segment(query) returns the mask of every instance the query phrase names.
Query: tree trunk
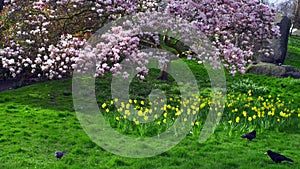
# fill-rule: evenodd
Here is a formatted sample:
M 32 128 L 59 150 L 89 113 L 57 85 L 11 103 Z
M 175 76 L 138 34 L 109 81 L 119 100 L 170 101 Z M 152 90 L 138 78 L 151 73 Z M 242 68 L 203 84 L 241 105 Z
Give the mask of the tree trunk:
M 4 4 L 4 0 L 0 0 L 0 13 L 2 11 Z
M 160 80 L 163 80 L 164 81 L 168 80 L 168 73 L 171 68 L 171 64 L 169 61 L 167 64 L 166 62 L 166 66 L 162 69 L 164 70 L 161 70 L 159 77 L 156 79 Z
M 296 11 L 294 21 L 294 27 L 298 29 L 300 29 L 300 0 L 298 0 Z
M 289 36 L 292 36 L 294 25 L 295 24 L 292 24 L 290 29 Z

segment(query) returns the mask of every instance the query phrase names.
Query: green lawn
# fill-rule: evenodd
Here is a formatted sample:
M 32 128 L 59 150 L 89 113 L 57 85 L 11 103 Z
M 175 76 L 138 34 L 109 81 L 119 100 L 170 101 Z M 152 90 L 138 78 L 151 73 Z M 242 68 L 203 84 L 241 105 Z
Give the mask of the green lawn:
M 299 57 L 300 50 L 299 45 L 300 47 L 300 37 L 298 36 L 293 36 L 289 38 L 288 49 L 288 54 L 286 59 L 285 64 L 294 66 L 299 69 L 300 69 L 300 55 Z
M 68 79 L 46 82 L 0 93 L 0 168 L 8 169 L 13 168 L 116 168 L 220 168 L 226 169 L 231 168 L 267 168 L 271 169 L 284 168 L 296 168 L 300 166 L 300 155 L 299 151 L 300 129 L 299 117 L 300 111 L 300 80 L 289 78 L 282 79 L 248 74 L 243 76 L 239 75 L 232 77 L 227 74 L 227 88 L 229 92 L 225 109 L 220 123 L 215 132 L 207 141 L 202 144 L 198 142 L 200 131 L 203 126 L 205 113 L 209 108 L 208 103 L 200 112 L 204 115 L 196 119 L 199 123 L 192 128 L 192 134 L 188 134 L 181 142 L 170 150 L 155 157 L 137 159 L 121 157 L 106 151 L 93 142 L 83 130 L 77 118 L 73 108 L 72 95 L 72 80 Z M 168 99 L 179 95 L 178 86 L 174 83 L 172 77 L 167 83 L 154 80 L 159 72 L 153 70 L 145 81 L 136 81 L 130 87 L 130 95 L 133 100 L 143 101 L 152 88 L 158 88 L 165 91 Z M 103 113 L 115 129 L 121 132 L 139 137 L 143 135 L 152 135 L 160 128 L 165 129 L 165 125 L 155 126 L 159 120 L 163 125 L 163 118 L 159 119 L 152 123 L 153 128 L 145 128 L 144 124 L 137 125 L 129 122 L 124 119 L 116 120 L 119 116 L 116 109 L 112 106 L 107 114 Z M 205 103 L 209 101 L 210 83 L 207 73 L 204 68 L 190 61 L 186 61 L 196 77 L 200 91 L 199 95 L 203 97 Z M 96 94 L 99 107 L 105 102 L 109 103 L 111 98 L 109 86 L 111 77 L 99 78 L 96 84 Z M 291 38 L 289 50 L 289 56 L 286 63 L 299 67 L 300 63 L 300 51 L 297 45 L 300 41 L 298 38 Z M 294 163 L 284 162 L 276 165 L 264 152 L 269 149 L 281 153 L 293 159 Z M 244 133 L 253 129 L 257 130 L 257 138 L 250 142 L 239 137 Z M 56 150 L 68 152 L 63 159 L 57 161 L 53 155 Z M 275 115 L 267 115 L 267 109 L 276 108 Z M 172 111 L 167 111 L 169 115 L 167 125 L 172 123 Z M 257 116 L 264 111 L 265 115 L 249 121 L 249 117 Z M 242 111 L 247 110 L 247 116 L 243 118 Z M 259 110 L 251 110 L 255 106 Z M 173 107 L 175 103 L 169 102 Z M 283 104 L 279 108 L 277 104 Z M 251 96 L 248 94 L 251 89 Z M 250 98 L 254 101 L 246 100 Z M 239 117 L 240 121 L 235 120 Z

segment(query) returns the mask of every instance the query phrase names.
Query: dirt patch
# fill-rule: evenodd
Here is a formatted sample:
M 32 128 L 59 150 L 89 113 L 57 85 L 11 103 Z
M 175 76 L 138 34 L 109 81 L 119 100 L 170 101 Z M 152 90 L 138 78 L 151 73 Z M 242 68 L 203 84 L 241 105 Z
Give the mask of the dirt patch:
M 1 80 L 0 83 L 0 92 L 8 90 L 15 89 L 16 87 L 15 88 L 16 84 L 20 81 L 16 80 Z
M 33 84 L 44 82 L 46 81 L 46 79 L 40 80 L 42 79 L 32 79 L 28 80 L 24 81 L 26 80 L 20 80 L 10 79 L 8 80 L 0 80 L 0 92 L 8 90 L 11 90 L 26 86 Z

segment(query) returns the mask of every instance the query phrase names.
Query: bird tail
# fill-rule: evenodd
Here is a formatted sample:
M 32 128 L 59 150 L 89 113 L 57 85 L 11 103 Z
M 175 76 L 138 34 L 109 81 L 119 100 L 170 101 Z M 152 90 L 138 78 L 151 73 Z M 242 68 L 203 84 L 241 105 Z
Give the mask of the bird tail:
M 247 138 L 246 135 L 242 135 L 244 136 L 241 136 L 241 138 Z
M 289 158 L 286 158 L 286 162 L 287 161 L 293 162 L 293 160 Z

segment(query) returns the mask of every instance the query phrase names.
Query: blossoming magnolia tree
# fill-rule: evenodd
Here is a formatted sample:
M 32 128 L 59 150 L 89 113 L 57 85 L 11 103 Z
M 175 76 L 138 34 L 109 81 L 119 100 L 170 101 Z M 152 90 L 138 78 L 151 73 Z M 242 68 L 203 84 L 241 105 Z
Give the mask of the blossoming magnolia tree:
M 178 40 L 170 35 L 149 32 L 143 33 L 134 31 L 142 27 L 150 27 L 156 24 L 149 24 L 149 17 L 142 17 L 147 13 L 157 17 L 152 17 L 153 21 L 165 20 L 166 15 L 170 18 L 180 18 L 186 22 L 176 29 L 185 29 L 191 25 L 206 36 L 210 41 L 214 51 L 213 58 L 219 58 L 226 69 L 233 75 L 238 72 L 245 73 L 245 67 L 252 59 L 254 52 L 254 45 L 267 38 L 272 38 L 279 35 L 279 28 L 274 24 L 275 14 L 274 9 L 262 4 L 257 0 L 169 0 L 165 1 L 155 0 L 140 1 L 134 0 L 35 0 L 27 1 L 5 0 L 5 6 L 1 14 L 1 30 L 0 65 L 7 71 L 7 75 L 17 78 L 24 77 L 34 77 L 59 78 L 71 76 L 74 69 L 80 67 L 84 68 L 87 62 L 93 60 L 96 66 L 96 76 L 103 75 L 106 71 L 117 75 L 122 69 L 121 61 L 125 59 L 129 61 L 138 63 L 137 71 L 147 74 L 147 54 L 141 50 L 143 46 L 166 49 L 176 54 L 180 57 L 185 57 L 196 61 L 200 64 L 213 59 L 196 56 L 192 47 L 188 47 L 183 44 L 183 40 Z M 126 29 L 121 26 L 113 27 L 100 37 L 108 43 L 100 43 L 94 47 L 98 53 L 91 56 L 85 53 L 83 47 L 87 45 L 87 40 L 91 35 L 111 21 L 125 16 L 134 14 L 141 16 L 138 24 L 129 24 L 131 29 Z M 258 51 L 268 55 L 271 51 L 262 48 Z M 125 79 L 127 77 L 126 73 L 122 73 Z

